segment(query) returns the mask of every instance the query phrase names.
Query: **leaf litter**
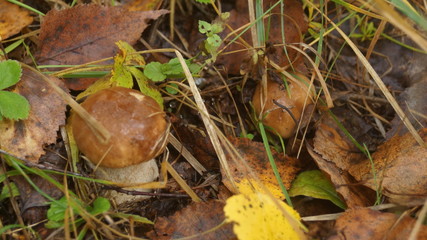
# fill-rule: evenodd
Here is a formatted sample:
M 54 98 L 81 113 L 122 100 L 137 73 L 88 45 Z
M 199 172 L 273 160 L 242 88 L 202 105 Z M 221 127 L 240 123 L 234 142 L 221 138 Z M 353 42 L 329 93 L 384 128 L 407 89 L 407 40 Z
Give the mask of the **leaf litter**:
M 104 223 L 119 220 L 119 226 L 133 236 L 137 228 L 155 239 L 169 239 L 173 237 L 197 236 L 201 239 L 235 239 L 233 232 L 241 239 L 285 239 L 304 239 L 298 214 L 280 200 L 260 193 L 268 189 L 276 197 L 283 199 L 267 159 L 256 124 L 251 124 L 251 104 L 238 96 L 255 85 L 264 61 L 284 68 L 297 67 L 304 75 L 313 70 L 306 67 L 301 53 L 289 46 L 303 42 L 302 34 L 306 33 L 308 25 L 301 4 L 297 1 L 288 0 L 284 9 L 285 31 L 282 37 L 280 3 L 267 15 L 264 22 L 269 28 L 268 45 L 264 53 L 250 49 L 253 44 L 249 30 L 238 40 L 226 48 L 218 57 L 216 66 L 223 66 L 228 74 L 213 78 L 211 65 L 207 64 L 198 77 L 213 85 L 192 90 L 193 95 L 201 93 L 207 102 L 197 106 L 189 99 L 187 83 L 179 80 L 184 76 L 181 68 L 161 69 L 159 63 L 151 62 L 156 67 L 155 75 L 163 74 L 154 86 L 163 92 L 165 108 L 173 118 L 179 116 L 181 123 L 178 127 L 197 132 L 182 142 L 197 154 L 195 159 L 209 166 L 204 174 L 197 174 L 181 156 L 181 150 L 170 152 L 170 159 L 181 176 L 207 202 L 197 203 L 179 199 L 181 188 L 173 179 L 168 182 L 169 188 L 156 190 L 158 200 L 166 211 L 162 212 L 158 207 L 136 203 L 125 208 L 140 215 L 140 208 L 151 208 L 151 218 L 155 223 L 154 228 L 137 226 L 130 215 L 115 215 L 103 205 L 101 221 L 94 221 L 99 228 L 91 234 L 109 236 L 124 236 Z M 331 239 L 345 238 L 386 239 L 406 238 L 414 225 L 413 216 L 403 217 L 400 222 L 396 213 L 384 213 L 359 207 L 371 206 L 374 202 L 393 202 L 403 205 L 418 206 L 424 204 L 426 184 L 422 179 L 425 172 L 425 148 L 419 146 L 410 135 L 397 136 L 379 146 L 385 139 L 381 124 L 371 119 L 372 112 L 382 110 L 377 103 L 364 104 L 365 109 L 345 93 L 358 91 L 355 78 L 343 89 L 343 82 L 334 80 L 328 85 L 342 95 L 334 100 L 344 104 L 345 111 L 334 109 L 335 119 L 319 104 L 314 116 L 315 124 L 308 124 L 307 146 L 309 155 L 302 155 L 298 159 L 273 150 L 273 157 L 276 161 L 286 188 L 298 187 L 303 191 L 292 194 L 328 199 L 343 207 L 345 202 L 349 209 L 336 222 L 336 228 L 328 233 L 338 232 Z M 159 10 L 158 1 L 152 1 L 145 7 L 138 1 L 130 1 L 126 7 L 106 7 L 93 4 L 76 6 L 65 10 L 51 10 L 42 22 L 36 61 L 40 65 L 79 65 L 110 58 L 94 69 L 113 69 L 116 80 L 127 74 L 126 83 L 132 87 L 134 79 L 139 85 L 144 73 L 138 68 L 145 67 L 145 55 L 134 62 L 128 58 L 135 51 L 126 47 L 117 48 L 115 43 L 122 39 L 139 50 L 137 42 L 149 21 L 166 14 L 166 10 L 143 12 L 128 9 Z M 29 119 L 16 122 L 3 121 L 0 142 L 1 148 L 36 163 L 44 153 L 43 147 L 57 141 L 57 128 L 65 123 L 66 106 L 53 90 L 47 92 L 54 97 L 36 101 L 34 95 L 43 95 L 48 87 L 24 80 L 14 88 L 9 89 L 28 97 L 32 108 Z M 209 176 L 219 176 L 217 148 L 217 143 L 211 144 L 205 128 L 200 120 L 209 111 L 199 113 L 202 105 L 207 105 L 212 117 L 225 132 L 232 145 L 242 158 L 236 162 L 229 156 L 230 175 L 222 168 L 223 185 Z M 422 79 L 402 87 L 401 106 L 408 102 L 407 112 L 417 116 L 421 127 L 425 104 L 421 94 L 424 87 Z M 237 1 L 226 24 L 234 30 L 250 22 L 249 9 L 245 1 Z M 310 187 L 336 193 L 325 197 L 321 192 L 310 192 L 308 187 L 303 187 L 299 178 L 292 182 L 300 170 L 321 169 L 306 179 L 310 184 L 310 178 L 320 179 Z M 233 111 L 221 111 L 217 104 L 223 99 L 214 91 L 207 94 L 203 91 L 219 88 L 219 78 L 229 92 L 227 98 L 237 106 Z M 67 88 L 84 91 L 95 79 L 64 79 Z M 22 192 L 21 197 L 26 206 L 45 207 L 37 195 L 27 195 Z M 84 192 L 83 199 L 95 199 L 97 187 L 85 193 L 81 187 L 89 189 L 80 183 L 66 190 Z M 170 200 L 188 206 L 179 211 L 167 206 L 170 201 L 160 196 L 175 193 L 176 199 Z M 181 41 L 198 30 L 193 25 L 192 31 L 180 32 L 181 24 L 177 23 L 176 34 Z M 189 5 L 179 3 L 170 8 L 178 19 Z M 280 152 L 280 140 L 269 132 L 267 141 Z M 178 92 L 162 91 L 172 77 Z M 390 137 L 401 124 L 395 119 L 392 126 L 385 126 Z M 387 123 L 394 116 L 389 109 L 384 108 L 382 121 Z M 83 163 L 73 163 L 74 170 L 87 172 Z M 269 70 L 275 81 L 282 83 L 281 75 Z M 227 46 L 236 35 L 230 34 L 221 47 Z M 337 68 L 341 75 L 351 79 L 341 68 L 345 65 L 339 63 Z M 264 0 L 264 11 L 277 2 Z M 157 41 L 161 46 L 164 41 L 154 34 L 149 42 Z M 422 76 L 422 66 L 408 75 Z M 48 191 L 56 188 L 49 186 L 44 191 L 57 198 L 61 195 Z M 227 29 L 218 35 L 223 38 L 233 30 Z M 375 152 L 370 160 L 366 154 L 367 150 Z M 16 180 L 22 190 L 31 189 Z M 244 80 L 232 77 L 241 74 L 246 74 Z M 425 235 L 425 227 L 418 231 L 421 238 Z M 31 219 L 44 219 L 41 212 Z M 238 134 L 255 139 L 235 138 Z M 377 96 L 369 95 L 368 100 L 378 100 Z M 234 191 L 234 184 L 240 185 L 238 191 Z M 198 21 L 188 18 L 183 23 Z M 235 225 L 222 225 L 224 220 Z M 207 9 L 209 5 L 197 6 L 201 9 Z M 203 57 L 191 60 L 203 62 Z M 425 137 L 425 130 L 420 130 L 420 135 Z M 226 203 L 214 199 L 226 198 Z M 288 44 L 283 51 L 283 40 Z M 37 76 L 27 71 L 25 75 Z M 244 236 L 249 233 L 262 235 Z M 171 215 L 158 219 L 159 215 Z M 124 210 L 114 206 L 115 211 Z M 375 224 L 373 219 L 382 219 Z M 54 79 L 62 87 L 60 80 Z M 255 172 L 258 179 L 252 178 Z M 172 58 L 166 54 L 163 58 Z

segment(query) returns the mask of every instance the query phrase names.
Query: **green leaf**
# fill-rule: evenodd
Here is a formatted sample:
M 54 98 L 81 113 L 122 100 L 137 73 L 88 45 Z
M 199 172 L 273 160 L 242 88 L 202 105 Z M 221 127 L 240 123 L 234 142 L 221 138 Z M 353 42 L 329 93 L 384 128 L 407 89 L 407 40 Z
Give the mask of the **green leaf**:
M 194 0 L 199 3 L 208 4 L 212 2 L 209 0 Z
M 63 221 L 65 217 L 65 212 L 68 206 L 66 197 L 65 196 L 60 199 L 56 201 L 52 202 L 51 201 L 50 207 L 47 212 L 47 217 L 49 221 L 53 221 L 57 222 L 59 221 Z
M 8 198 L 18 196 L 20 195 L 19 191 L 15 183 L 10 183 L 9 187 L 5 185 L 2 190 L 0 194 L 0 202 L 5 199 Z
M 199 32 L 203 34 L 210 32 L 212 29 L 212 25 L 209 23 L 205 21 L 201 20 L 199 20 Z
M 145 66 L 144 71 L 144 75 L 153 81 L 155 81 L 156 82 L 165 80 L 167 76 L 162 72 L 162 64 L 158 62 L 151 62 Z
M 21 66 L 20 65 L 17 61 L 11 60 L 5 60 L 7 61 L 0 62 L 0 90 L 3 89 L 7 88 L 16 84 L 19 80 L 21 76 L 22 72 Z
M 146 95 L 153 98 L 161 107 L 163 110 L 163 99 L 161 94 L 157 89 L 154 84 L 151 83 L 151 82 L 138 68 L 134 67 L 128 67 L 129 70 L 132 74 L 136 80 L 141 92 L 145 95 Z
M 109 200 L 105 198 L 101 197 L 99 197 L 95 199 L 93 203 L 93 207 L 90 212 L 93 215 L 97 215 L 106 212 L 110 209 L 111 206 Z
M 1 121 L 2 117 L 8 118 L 14 120 L 25 119 L 28 117 L 30 109 L 30 105 L 26 98 L 18 94 L 10 92 L 4 91 L 0 91 L 0 119 Z
M 310 171 L 306 171 L 299 174 L 296 179 L 293 183 L 291 188 L 289 191 L 289 195 L 293 197 L 297 196 L 302 195 L 315 198 L 329 200 L 342 209 L 346 209 L 345 203 L 341 200 L 332 184 L 326 176 L 324 176 L 322 172 L 318 170 L 314 170 Z
M 220 46 L 222 41 L 220 37 L 218 36 L 220 35 L 215 34 L 211 36 L 212 37 L 207 38 L 207 42 L 213 46 L 215 47 L 219 47 Z
M 179 89 L 177 84 L 175 83 L 170 83 L 172 84 L 168 84 L 165 88 L 166 91 L 171 94 L 174 95 L 178 93 L 178 89 Z
M 136 222 L 148 224 L 153 224 L 155 223 L 146 218 L 141 216 L 132 214 L 118 213 L 113 213 L 109 215 L 112 217 L 115 217 L 127 219 L 132 218 Z

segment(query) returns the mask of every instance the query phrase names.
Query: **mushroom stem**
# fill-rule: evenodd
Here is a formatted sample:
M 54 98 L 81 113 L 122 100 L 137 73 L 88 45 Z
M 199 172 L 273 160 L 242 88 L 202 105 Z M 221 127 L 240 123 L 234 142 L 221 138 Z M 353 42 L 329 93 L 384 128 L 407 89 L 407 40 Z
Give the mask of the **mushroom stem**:
M 93 170 L 96 178 L 110 181 L 119 185 L 124 185 L 126 189 L 139 191 L 146 192 L 150 192 L 152 189 L 135 188 L 131 186 L 136 186 L 139 184 L 151 182 L 155 181 L 159 175 L 159 170 L 157 165 L 155 159 L 150 160 L 142 163 L 121 168 L 112 168 L 104 167 L 100 166 Z M 130 195 L 118 192 L 114 190 L 105 190 L 102 194 L 106 197 L 110 199 L 115 201 L 117 205 L 121 205 L 127 202 L 134 202 L 142 200 L 149 198 L 149 196 L 139 195 Z M 88 161 L 88 163 L 92 168 L 96 168 L 92 163 Z

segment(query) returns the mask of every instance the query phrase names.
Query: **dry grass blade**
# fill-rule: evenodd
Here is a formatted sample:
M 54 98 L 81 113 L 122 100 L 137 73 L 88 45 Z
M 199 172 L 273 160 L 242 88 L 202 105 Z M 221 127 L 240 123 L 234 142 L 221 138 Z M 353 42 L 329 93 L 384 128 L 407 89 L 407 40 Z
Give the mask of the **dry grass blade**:
M 360 61 L 366 69 L 378 86 L 399 117 L 418 143 L 422 146 L 427 147 L 427 145 L 420 136 L 397 102 L 391 94 L 377 73 L 372 66 L 368 61 L 363 54 L 358 48 L 344 32 L 327 16 L 318 9 L 313 3 L 307 2 L 311 6 L 324 16 L 325 19 L 330 22 L 330 23 L 339 33 L 347 43 L 352 49 Z
M 391 7 L 384 1 L 382 0 L 375 0 L 375 8 L 391 23 L 397 28 L 398 28 L 406 34 L 415 42 L 425 51 L 427 51 L 427 41 L 420 32 L 419 32 L 415 29 L 404 19 Z
M 180 62 L 183 68 L 184 72 L 187 79 L 197 105 L 200 111 L 201 116 L 213 146 L 218 157 L 221 165 L 226 173 L 227 177 L 231 177 L 229 166 L 228 166 L 225 154 L 218 137 L 218 134 L 216 133 L 214 124 L 210 118 L 209 119 L 209 114 L 207 109 L 204 103 L 200 93 L 197 87 L 190 71 L 188 68 L 182 55 L 179 51 L 175 50 L 174 51 Z
M 417 220 L 415 224 L 409 237 L 409 240 L 414 240 L 418 239 L 417 236 L 420 230 L 425 218 L 427 215 L 427 200 L 426 200 L 420 212 Z
M 186 184 L 185 180 L 181 178 L 181 177 L 172 166 L 170 163 L 166 162 L 166 166 L 167 170 L 171 175 L 177 182 L 186 193 L 191 197 L 194 202 L 200 202 L 202 201 L 192 189 Z
M 203 176 L 203 174 L 207 171 L 202 164 L 200 164 L 197 160 L 176 138 L 170 132 L 169 137 L 169 143 L 171 143 L 173 147 L 183 155 L 183 156 L 198 173 Z

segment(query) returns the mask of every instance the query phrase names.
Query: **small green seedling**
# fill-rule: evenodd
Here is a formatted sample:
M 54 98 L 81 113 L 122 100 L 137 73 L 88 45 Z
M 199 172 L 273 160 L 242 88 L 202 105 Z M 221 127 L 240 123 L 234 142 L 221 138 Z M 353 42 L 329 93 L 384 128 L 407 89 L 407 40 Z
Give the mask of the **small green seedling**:
M 215 20 L 212 24 L 205 21 L 199 20 L 199 32 L 207 36 L 207 38 L 204 42 L 204 46 L 203 46 L 206 53 L 211 55 L 211 58 L 207 60 L 207 63 L 215 62 L 218 54 L 218 50 L 222 43 L 222 39 L 221 38 L 218 34 L 224 30 L 224 22 L 229 18 L 230 14 L 228 13 L 222 13 L 219 20 Z
M 3 118 L 7 118 L 13 120 L 17 120 L 24 119 L 28 118 L 30 109 L 30 105 L 26 98 L 16 93 L 3 90 L 14 85 L 19 81 L 22 74 L 22 70 L 20 65 L 17 61 L 11 60 L 7 60 L 0 63 L 0 120 L 3 120 Z
M 164 80 L 167 78 L 179 78 L 184 77 L 184 73 L 181 65 L 178 58 L 172 58 L 168 63 L 162 64 L 158 62 L 151 62 L 145 66 L 144 71 L 144 75 L 150 79 L 155 82 L 159 82 Z M 193 74 L 199 71 L 200 69 L 199 65 L 191 63 L 190 62 L 189 60 L 186 60 L 186 63 L 192 73 Z
M 79 209 L 83 209 L 93 216 L 103 213 L 109 210 L 111 206 L 109 200 L 105 198 L 99 197 L 93 201 L 92 206 L 87 206 L 78 199 L 73 198 L 68 201 L 64 195 L 60 200 L 52 202 L 47 212 L 47 217 L 49 221 L 44 225 L 48 228 L 59 228 L 64 226 L 65 214 L 70 204 L 74 214 L 80 215 L 83 214 L 79 212 Z M 80 225 L 84 222 L 84 218 L 79 218 L 74 222 L 76 226 Z
M 359 27 L 360 33 L 353 33 L 349 36 L 351 37 L 360 39 L 362 41 L 371 40 L 375 35 L 376 30 L 377 30 L 372 21 L 368 21 L 367 18 L 363 18 L 358 15 L 355 16 Z

